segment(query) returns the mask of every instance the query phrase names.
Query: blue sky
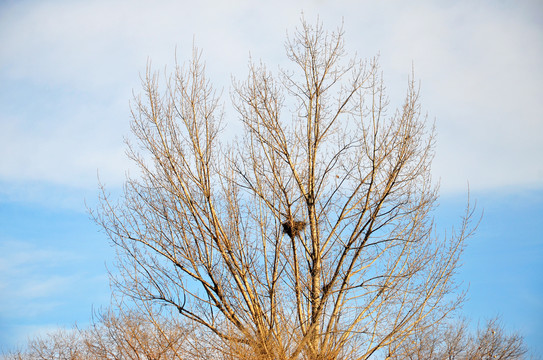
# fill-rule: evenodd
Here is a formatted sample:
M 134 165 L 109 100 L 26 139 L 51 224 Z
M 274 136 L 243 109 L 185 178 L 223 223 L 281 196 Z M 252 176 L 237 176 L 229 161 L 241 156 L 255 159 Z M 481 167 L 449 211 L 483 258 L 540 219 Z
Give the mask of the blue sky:
M 400 104 L 412 64 L 421 83 L 422 104 L 431 120 L 435 119 L 438 135 L 433 175 L 441 184 L 441 207 L 435 212 L 439 228 L 449 228 L 460 221 L 469 181 L 471 197 L 485 214 L 477 235 L 470 241 L 459 278 L 469 285 L 469 297 L 463 312 L 476 322 L 500 314 L 506 327 L 522 331 L 533 350 L 543 354 L 543 226 L 543 6 L 540 1 L 351 1 L 347 0 L 205 1 L 63 0 L 0 1 L 0 347 L 6 349 L 23 343 L 27 336 L 77 322 L 83 325 L 89 320 L 92 307 L 106 306 L 110 295 L 105 263 L 112 265 L 114 251 L 86 213 L 85 201 L 92 208 L 97 196 L 97 172 L 111 191 L 118 191 L 130 164 L 124 156 L 123 136 L 128 135 L 129 105 L 133 90 L 139 91 L 139 74 L 143 72 L 149 58 L 158 70 L 173 64 L 175 51 L 179 60 L 188 59 L 194 42 L 203 50 L 210 76 L 228 99 L 230 77 L 244 78 L 249 56 L 272 65 L 285 63 L 283 43 L 286 32 L 298 25 L 302 10 L 309 21 L 319 15 L 326 27 L 335 28 L 343 19 L 348 52 L 365 58 L 378 55 L 393 104 Z

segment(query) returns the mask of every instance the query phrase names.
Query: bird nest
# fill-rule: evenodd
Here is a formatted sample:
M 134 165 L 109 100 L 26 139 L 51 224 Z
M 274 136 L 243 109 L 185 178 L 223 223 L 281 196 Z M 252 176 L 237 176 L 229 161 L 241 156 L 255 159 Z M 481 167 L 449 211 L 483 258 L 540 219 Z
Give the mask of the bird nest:
M 297 236 L 302 232 L 306 225 L 306 222 L 302 221 L 296 221 L 291 219 L 286 221 L 282 223 L 284 233 L 285 233 L 292 239 Z

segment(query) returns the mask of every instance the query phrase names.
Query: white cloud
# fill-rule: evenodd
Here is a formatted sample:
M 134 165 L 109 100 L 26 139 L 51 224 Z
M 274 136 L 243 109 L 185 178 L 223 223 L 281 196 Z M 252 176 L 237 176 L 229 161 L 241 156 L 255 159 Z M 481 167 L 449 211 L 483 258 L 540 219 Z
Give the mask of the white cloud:
M 38 316 L 56 311 L 60 308 L 69 304 L 73 310 L 75 301 L 85 294 L 80 289 L 94 289 L 92 297 L 83 299 L 85 304 L 92 300 L 108 300 L 103 298 L 104 284 L 107 284 L 107 275 L 105 271 L 99 274 L 88 275 L 88 267 L 77 266 L 84 262 L 90 262 L 88 254 L 82 254 L 73 250 L 69 251 L 36 244 L 29 240 L 11 239 L 4 237 L 0 239 L 0 291 L 3 295 L 0 299 L 0 319 L 20 319 L 31 320 Z
M 394 100 L 398 100 L 412 62 L 422 83 L 423 105 L 437 121 L 439 135 L 435 171 L 445 190 L 464 189 L 468 179 L 474 188 L 494 189 L 505 186 L 534 186 L 543 182 L 543 169 L 539 158 L 543 151 L 539 134 L 543 133 L 543 72 L 540 65 L 543 56 L 542 25 L 533 14 L 542 8 L 535 2 L 513 5 L 503 2 L 436 2 L 304 1 L 295 4 L 285 1 L 257 5 L 249 1 L 224 2 L 218 1 L 74 1 L 58 0 L 45 2 L 30 1 L 5 5 L 0 21 L 1 64 L 0 79 L 4 85 L 0 93 L 0 153 L 3 159 L 0 168 L 0 179 L 12 183 L 34 181 L 83 188 L 95 188 L 97 167 L 108 183 L 120 184 L 128 165 L 123 155 L 121 138 L 127 133 L 128 105 L 132 88 L 139 89 L 138 73 L 142 72 L 149 56 L 157 69 L 172 63 L 175 46 L 180 61 L 189 58 L 193 40 L 203 49 L 211 77 L 221 87 L 227 87 L 232 73 L 238 77 L 244 75 L 249 53 L 272 64 L 284 61 L 282 45 L 286 31 L 296 26 L 302 9 L 310 22 L 319 14 L 327 26 L 336 27 L 344 16 L 348 50 L 370 57 L 380 50 L 384 73 Z
M 540 186 L 543 182 L 543 164 L 538 160 L 543 152 L 543 144 L 540 140 L 543 128 L 543 72 L 540 65 L 543 59 L 543 34 L 541 22 L 531 21 L 531 11 L 541 9 L 541 5 L 533 4 L 536 9 L 508 6 L 498 2 L 491 3 L 471 2 L 446 3 L 416 2 L 403 6 L 398 12 L 392 12 L 388 23 L 389 27 L 380 42 L 385 76 L 392 74 L 393 86 L 397 86 L 401 75 L 413 61 L 415 68 L 416 76 L 422 80 L 422 102 L 431 118 L 435 117 L 438 131 L 437 154 L 434 166 L 436 176 L 441 177 L 443 190 L 464 190 L 468 181 L 473 189 L 494 189 L 504 187 Z
M 0 303 L 2 309 L 0 313 L 2 318 L 11 317 L 32 317 L 45 311 L 49 311 L 58 306 L 58 298 L 52 295 L 64 292 L 77 282 L 78 278 L 75 274 L 55 275 L 54 268 L 73 260 L 74 255 L 61 251 L 36 248 L 25 242 L 2 239 L 1 245 L 0 268 L 2 275 L 0 279 L 0 292 L 4 295 Z

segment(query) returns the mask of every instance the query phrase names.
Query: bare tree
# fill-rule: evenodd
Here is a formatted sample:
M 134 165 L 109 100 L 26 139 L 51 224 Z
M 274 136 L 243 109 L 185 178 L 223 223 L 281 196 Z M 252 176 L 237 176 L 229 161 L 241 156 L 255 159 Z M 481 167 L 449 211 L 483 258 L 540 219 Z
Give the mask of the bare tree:
M 515 333 L 509 335 L 504 331 L 503 326 L 499 323 L 498 319 L 493 319 L 488 321 L 483 329 L 478 329 L 476 337 L 471 339 L 466 358 L 471 359 L 483 359 L 481 360 L 492 359 L 509 360 L 524 359 L 527 351 L 522 338 L 519 334 Z
M 90 327 L 80 330 L 81 337 L 90 359 L 129 360 L 149 359 L 158 360 L 181 359 L 191 353 L 184 350 L 190 350 L 190 339 L 191 331 L 173 318 L 165 317 L 161 314 L 134 308 L 115 307 L 96 314 Z
M 204 358 L 207 354 L 202 352 L 200 348 L 195 346 L 197 340 L 193 336 L 193 331 L 173 318 L 147 311 L 143 308 L 112 307 L 95 314 L 91 325 L 85 328 L 58 329 L 41 336 L 30 339 L 25 348 L 5 354 L 1 359 L 10 360 L 137 360 L 143 359 L 162 360 Z
M 47 334 L 30 339 L 25 349 L 4 354 L 0 358 L 6 360 L 81 360 L 108 359 L 112 360 L 149 359 L 157 360 L 186 359 L 252 359 L 253 355 L 245 353 L 237 343 L 227 343 L 218 348 L 206 339 L 205 334 L 162 314 L 149 313 L 150 308 L 125 310 L 118 308 L 100 312 L 88 328 L 58 329 Z M 389 346 L 386 358 L 390 360 L 425 360 L 429 359 L 444 360 L 478 360 L 505 359 L 510 360 L 539 359 L 535 356 L 527 356 L 527 349 L 522 337 L 516 333 L 507 333 L 497 318 L 490 320 L 474 334 L 468 330 L 468 323 L 465 319 L 437 324 L 426 327 L 420 327 L 414 332 L 398 346 L 393 345 Z
M 428 328 L 424 328 L 416 331 L 405 341 L 401 342 L 400 346 L 392 346 L 389 355 L 389 360 L 398 360 L 402 359 L 415 360 L 435 359 L 452 360 L 487 360 L 496 359 L 519 360 L 526 359 L 527 350 L 522 337 L 516 333 L 507 334 L 497 318 L 487 321 L 484 327 L 478 328 L 476 334 L 470 334 L 467 320 L 460 320 L 452 323 L 438 324 Z
M 406 96 L 400 108 L 391 110 L 377 61 L 346 60 L 342 30 L 330 33 L 304 22 L 285 46 L 292 68 L 274 74 L 263 65 L 250 64 L 248 80 L 235 82 L 232 99 L 243 125 L 243 136 L 229 146 L 220 135 L 225 122 L 220 100 L 207 78 L 200 52 L 195 51 L 191 64 L 177 68 L 161 87 L 158 74 L 148 70 L 142 82 L 144 93 L 134 99 L 132 131 L 138 142 L 128 144 L 128 156 L 140 167 L 140 175 L 127 180 L 122 201 L 115 203 L 103 192 L 100 208 L 94 214 L 117 248 L 120 276 L 116 278 L 116 288 L 135 299 L 158 305 L 172 305 L 183 318 L 203 327 L 211 335 L 204 338 L 227 358 L 298 359 L 365 359 L 382 356 L 389 345 L 400 344 L 418 329 L 438 323 L 463 299 L 452 295 L 455 285 L 452 278 L 466 237 L 471 233 L 469 205 L 459 231 L 446 237 L 436 235 L 431 212 L 437 201 L 437 188 L 431 184 L 430 167 L 433 154 L 434 133 L 421 115 L 418 87 L 412 78 L 408 83 Z
M 75 329 L 67 329 L 61 328 L 41 336 L 37 336 L 29 340 L 25 349 L 14 351 L 3 355 L 2 358 L 6 360 L 85 360 L 90 359 L 83 343 L 79 332 Z

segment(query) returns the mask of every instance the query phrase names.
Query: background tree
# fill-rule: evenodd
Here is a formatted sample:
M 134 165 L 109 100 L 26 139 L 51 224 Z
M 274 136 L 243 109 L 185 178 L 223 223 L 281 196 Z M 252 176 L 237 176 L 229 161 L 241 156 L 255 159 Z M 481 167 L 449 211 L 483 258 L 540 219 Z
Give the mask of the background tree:
M 7 360 L 52 360 L 155 359 L 171 360 L 176 359 L 252 359 L 251 354 L 242 354 L 233 342 L 230 347 L 218 349 L 207 343 L 200 333 L 164 314 L 151 314 L 146 309 L 142 313 L 141 308 L 124 312 L 120 309 L 109 309 L 97 315 L 91 325 L 86 328 L 61 329 L 29 340 L 25 349 L 5 354 L 0 358 Z M 398 346 L 392 345 L 388 347 L 387 359 L 418 360 L 434 359 L 439 360 L 465 360 L 469 359 L 486 360 L 496 359 L 511 360 L 536 359 L 536 356 L 526 357 L 527 350 L 522 337 L 515 333 L 508 334 L 497 318 L 489 321 L 475 333 L 469 332 L 467 320 L 437 324 L 412 333 L 406 341 L 402 341 Z
M 393 360 L 406 359 L 410 360 L 439 359 L 461 360 L 466 359 L 489 360 L 493 359 L 514 360 L 526 359 L 527 350 L 522 337 L 516 333 L 507 334 L 497 318 L 487 321 L 484 327 L 479 327 L 474 335 L 468 329 L 468 322 L 464 320 L 442 324 L 438 324 L 420 331 L 415 331 L 408 339 L 397 346 L 390 346 L 389 359 Z
M 162 360 L 185 359 L 202 359 L 209 355 L 203 348 L 195 345 L 197 341 L 193 336 L 193 331 L 180 323 L 174 318 L 147 311 L 150 309 L 118 307 L 116 306 L 96 313 L 89 327 L 83 328 L 59 329 L 31 339 L 24 349 L 5 354 L 2 359 L 9 360 L 139 360 L 143 359 Z
M 87 352 L 79 332 L 75 329 L 65 329 L 61 328 L 46 334 L 29 339 L 28 343 L 25 349 L 18 350 L 3 354 L 2 359 L 7 360 L 84 360 L 89 359 Z
M 210 345 L 232 359 L 241 356 L 272 359 L 363 359 L 382 356 L 389 345 L 399 345 L 417 331 L 438 323 L 457 307 L 463 297 L 450 296 L 456 288 L 452 279 L 469 230 L 471 211 L 468 207 L 459 231 L 445 238 L 436 235 L 431 212 L 436 205 L 437 191 L 430 178 L 434 133 L 421 115 L 417 85 L 410 79 L 402 106 L 391 111 L 376 59 L 365 61 L 345 59 L 342 29 L 332 34 L 305 22 L 286 43 L 286 53 L 293 66 L 274 74 L 263 65 L 250 64 L 248 79 L 234 84 L 232 99 L 243 125 L 243 136 L 229 146 L 220 135 L 224 125 L 221 103 L 207 78 L 198 50 L 189 65 L 177 68 L 161 88 L 158 75 L 147 70 L 142 95 L 134 98 L 132 130 L 138 142 L 128 144 L 128 155 L 141 169 L 137 177 L 127 179 L 123 199 L 115 205 L 103 191 L 101 206 L 94 215 L 117 247 L 120 276 L 116 278 L 117 289 L 139 301 L 173 306 L 182 317 L 200 326 Z
M 80 337 L 88 355 L 88 359 L 131 360 L 147 359 L 164 360 L 189 358 L 191 347 L 191 331 L 173 317 L 168 317 L 149 311 L 142 311 L 142 308 L 133 308 L 129 309 L 121 306 L 105 310 L 96 314 L 91 325 L 87 328 L 79 330 Z

